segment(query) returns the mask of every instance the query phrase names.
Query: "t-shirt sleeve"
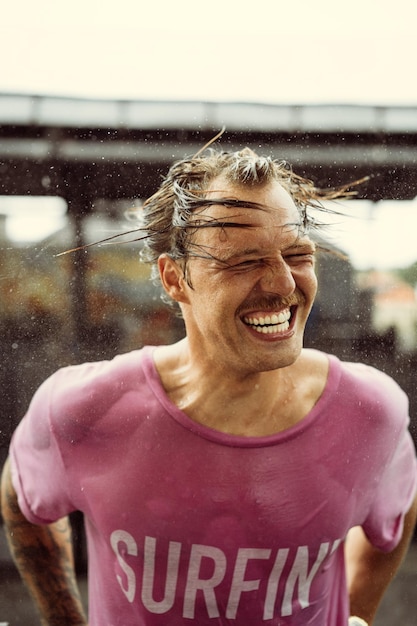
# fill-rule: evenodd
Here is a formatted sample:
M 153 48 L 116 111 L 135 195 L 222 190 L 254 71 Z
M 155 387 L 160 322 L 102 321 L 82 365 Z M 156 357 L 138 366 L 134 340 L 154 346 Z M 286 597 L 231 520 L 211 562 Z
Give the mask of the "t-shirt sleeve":
M 405 426 L 400 435 L 392 456 L 384 469 L 376 491 L 372 499 L 370 511 L 365 522 L 362 526 L 365 533 L 374 546 L 386 552 L 393 550 L 402 538 L 404 518 L 409 509 L 416 494 L 417 478 L 417 467 L 415 450 L 412 438 L 406 426 Z
M 75 508 L 69 495 L 70 488 L 67 473 L 61 456 L 59 447 L 50 418 L 51 394 L 59 374 L 57 372 L 41 385 L 33 397 L 32 401 L 26 414 L 18 426 L 12 438 L 10 449 L 11 468 L 13 485 L 17 493 L 19 505 L 26 518 L 31 522 L 37 524 L 45 524 L 50 523 L 72 512 Z

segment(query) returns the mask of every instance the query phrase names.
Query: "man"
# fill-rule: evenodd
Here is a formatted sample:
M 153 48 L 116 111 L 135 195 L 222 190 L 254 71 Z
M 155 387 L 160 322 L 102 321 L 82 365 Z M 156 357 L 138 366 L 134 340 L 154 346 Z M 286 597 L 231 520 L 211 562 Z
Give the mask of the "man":
M 145 348 L 106 362 L 63 368 L 42 385 L 12 440 L 10 459 L 3 476 L 3 513 L 15 559 L 40 609 L 44 624 L 86 624 L 74 579 L 66 515 L 77 509 L 84 512 L 89 554 L 89 626 L 169 625 L 198 624 L 345 626 L 372 623 L 381 598 L 407 550 L 416 519 L 416 458 L 409 433 L 406 396 L 389 377 L 365 365 L 345 363 L 321 352 L 303 349 L 303 331 L 316 294 L 315 245 L 309 234 L 309 210 L 323 194 L 279 163 L 246 149 L 237 153 L 207 152 L 174 164 L 160 189 L 142 208 L 146 258 L 156 264 L 166 295 L 181 308 L 187 336 L 175 345 Z

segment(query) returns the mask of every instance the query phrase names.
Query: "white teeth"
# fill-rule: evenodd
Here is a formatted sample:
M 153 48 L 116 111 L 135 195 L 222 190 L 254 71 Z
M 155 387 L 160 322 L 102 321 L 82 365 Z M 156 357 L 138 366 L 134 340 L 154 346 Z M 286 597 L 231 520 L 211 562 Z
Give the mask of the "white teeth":
M 288 321 L 278 325 L 263 326 L 259 326 L 255 327 L 255 330 L 259 333 L 266 334 L 270 334 L 282 332 L 286 331 L 289 327 L 289 323 Z
M 252 326 L 253 326 L 256 331 L 263 334 L 271 334 L 286 331 L 289 327 L 289 321 L 291 314 L 289 307 L 287 309 L 271 315 L 255 317 L 245 317 L 244 322 Z

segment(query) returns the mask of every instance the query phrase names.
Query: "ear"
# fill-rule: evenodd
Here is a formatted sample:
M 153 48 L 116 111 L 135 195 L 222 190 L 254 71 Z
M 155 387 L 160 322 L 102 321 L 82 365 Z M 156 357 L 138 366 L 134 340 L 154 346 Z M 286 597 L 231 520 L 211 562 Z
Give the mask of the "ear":
M 175 301 L 179 303 L 184 303 L 188 302 L 186 292 L 189 288 L 184 278 L 182 269 L 175 260 L 163 253 L 158 259 L 158 269 L 162 285 L 166 293 Z

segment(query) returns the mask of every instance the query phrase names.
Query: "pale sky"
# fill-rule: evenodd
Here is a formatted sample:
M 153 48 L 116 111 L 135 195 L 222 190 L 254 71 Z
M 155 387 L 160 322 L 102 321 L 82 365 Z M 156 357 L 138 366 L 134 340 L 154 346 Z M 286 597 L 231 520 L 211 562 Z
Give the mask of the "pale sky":
M 296 0 L 264 0 L 258 3 L 246 3 L 241 0 L 212 0 L 205 2 L 186 0 L 119 0 L 109 3 L 98 0 L 74 0 L 70 3 L 59 0 L 15 0 L 3 4 L 0 30 L 0 91 L 8 91 L 118 98 L 160 98 L 307 103 L 313 102 L 417 104 L 417 91 L 415 82 L 417 3 L 413 0 Z
M 98 0 L 73 0 L 69 3 L 58 0 L 16 0 L 3 6 L 0 27 L 0 92 L 61 95 L 118 99 L 159 99 L 269 102 L 291 104 L 331 103 L 340 104 L 417 105 L 416 46 L 417 2 L 413 0 L 296 0 L 264 0 L 258 3 L 246 3 L 241 0 L 212 0 L 204 3 L 187 0 L 119 0 L 109 3 Z M 347 248 L 357 266 L 372 264 L 380 266 L 406 265 L 416 260 L 417 204 L 400 203 L 401 210 L 394 209 L 392 203 L 380 203 L 371 222 L 350 220 L 337 226 L 339 242 Z M 62 225 L 62 216 L 55 222 L 45 208 L 36 223 L 43 233 Z M 8 223 L 8 231 L 23 233 L 16 206 Z M 33 224 L 27 231 L 36 236 Z
M 409 201 L 382 201 L 378 203 L 351 200 L 339 203 L 333 208 L 342 212 L 343 216 L 321 215 L 317 216 L 331 225 L 325 231 L 326 237 L 338 247 L 348 254 L 354 266 L 358 269 L 396 269 L 409 266 L 417 260 L 416 230 L 417 222 L 417 200 Z

